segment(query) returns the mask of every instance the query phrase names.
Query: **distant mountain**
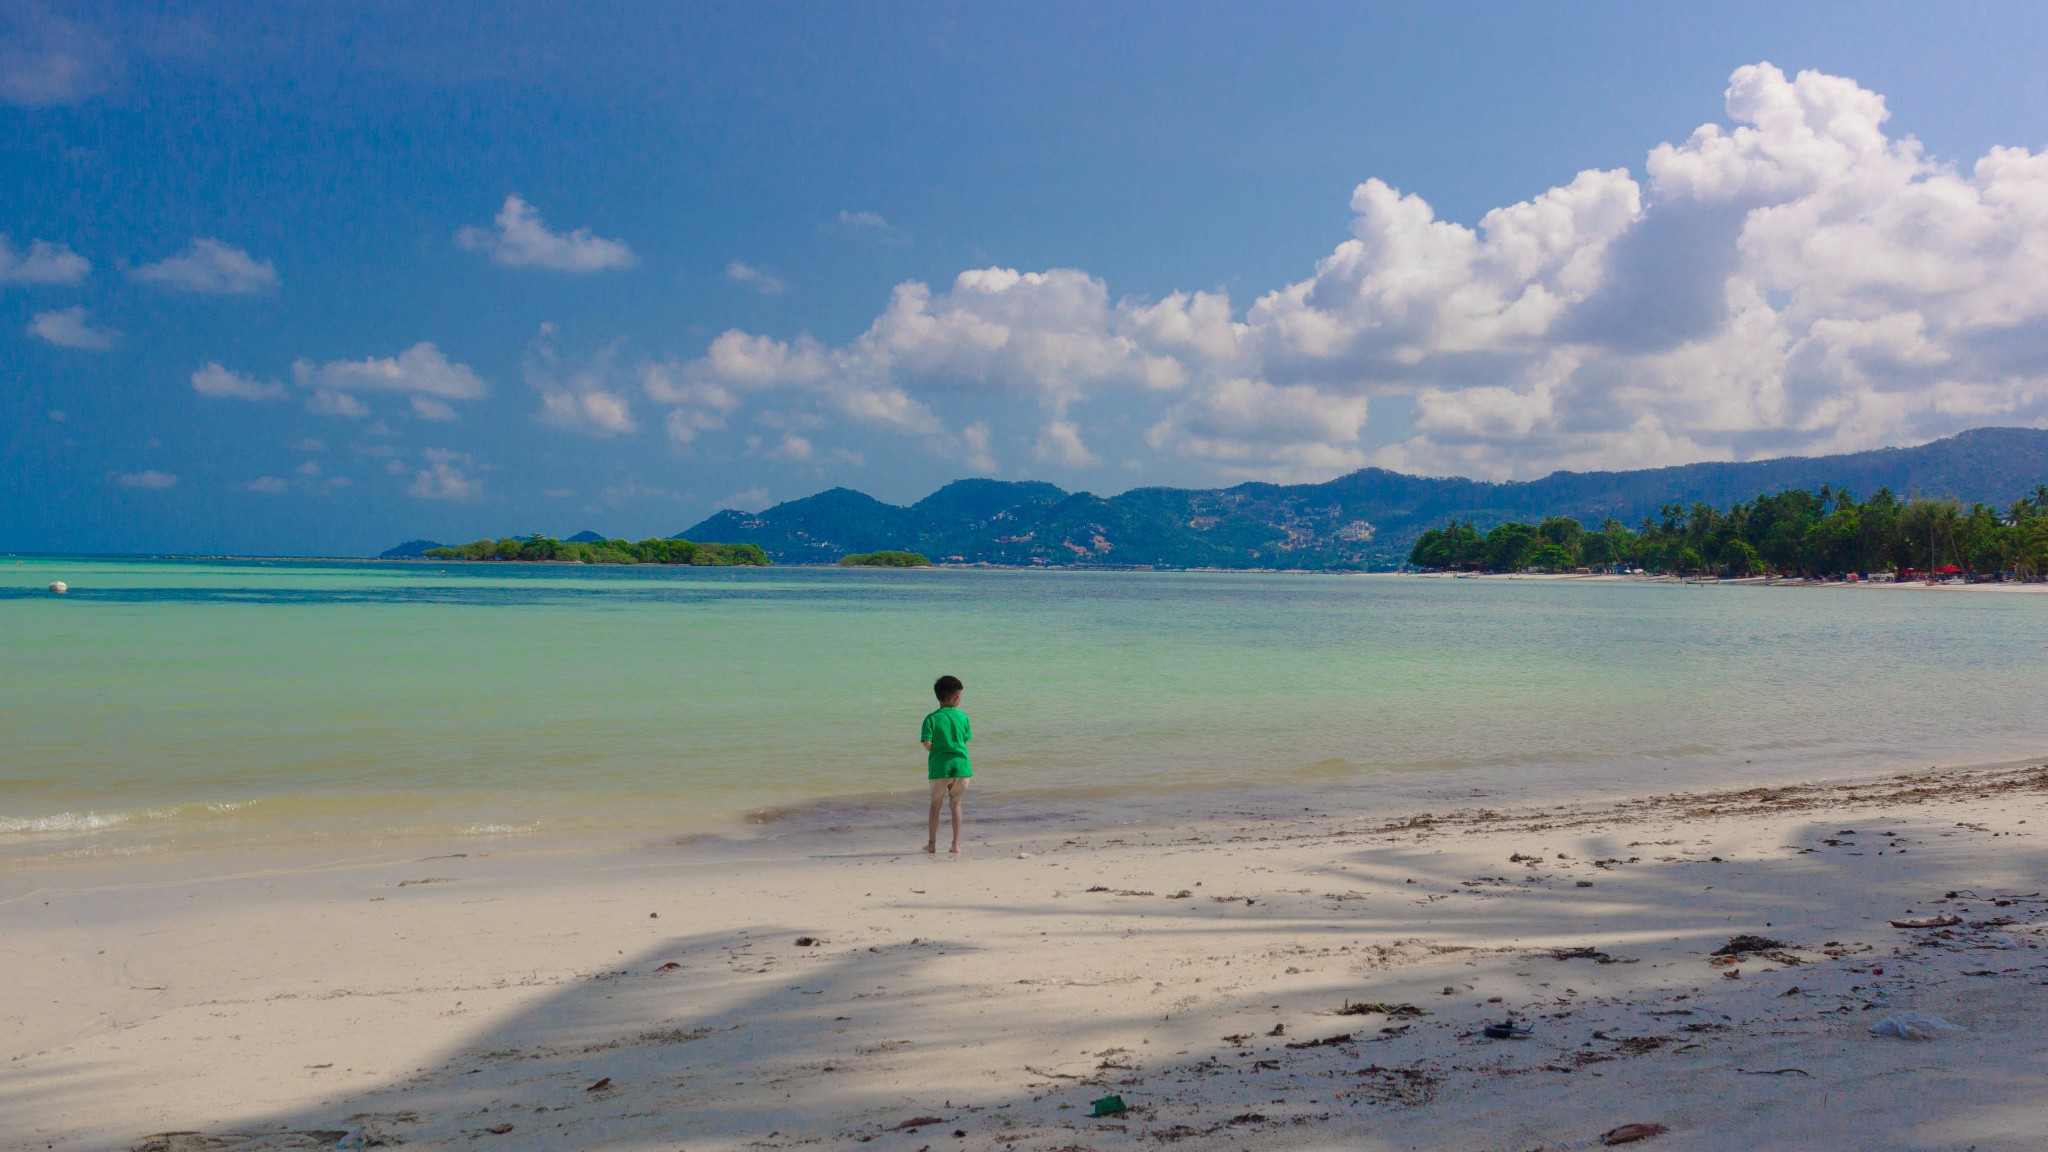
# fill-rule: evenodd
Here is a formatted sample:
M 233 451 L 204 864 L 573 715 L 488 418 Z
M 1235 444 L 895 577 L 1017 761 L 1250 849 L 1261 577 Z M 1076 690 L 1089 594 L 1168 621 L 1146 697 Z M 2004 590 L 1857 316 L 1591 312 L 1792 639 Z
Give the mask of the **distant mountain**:
M 398 545 L 380 554 L 379 559 L 404 559 L 421 558 L 427 550 L 444 546 L 438 542 L 424 539 L 416 539 Z
M 565 542 L 574 543 L 589 543 L 603 541 L 609 538 L 593 531 L 583 530 L 572 536 L 565 538 Z
M 1469 517 L 1482 529 L 1509 520 L 1567 514 L 1593 526 L 1610 516 L 1632 525 L 1669 502 L 1726 504 L 1790 488 L 1845 487 L 1862 497 L 1884 486 L 1901 495 L 1925 495 L 2005 505 L 2048 480 L 2048 430 L 1986 427 L 1913 448 L 1893 448 L 1835 456 L 1701 464 L 1622 472 L 1558 472 L 1531 482 L 1489 483 L 1460 478 L 1424 478 L 1370 468 L 1316 485 L 1243 484 L 1226 489 L 1139 488 L 1106 499 L 1040 482 L 956 481 L 908 507 L 889 505 L 852 489 L 836 488 L 753 514 L 723 510 L 680 534 L 689 540 L 760 544 L 776 563 L 831 564 L 850 552 L 918 551 L 937 561 L 1039 566 L 1116 566 L 1347 569 L 1392 567 L 1403 560 L 1421 530 Z

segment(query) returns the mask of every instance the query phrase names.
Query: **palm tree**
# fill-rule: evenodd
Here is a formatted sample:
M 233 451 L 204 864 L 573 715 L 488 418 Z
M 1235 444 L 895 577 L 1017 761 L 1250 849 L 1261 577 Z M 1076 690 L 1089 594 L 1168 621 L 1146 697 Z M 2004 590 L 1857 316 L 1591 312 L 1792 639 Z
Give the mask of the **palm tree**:
M 1924 540 L 1930 577 L 1940 566 L 1941 546 L 1944 540 L 1960 568 L 1960 560 L 1955 541 L 1956 529 L 1961 517 L 1958 501 L 1951 499 L 1938 501 L 1918 497 L 1909 503 L 1900 518 L 1901 532 L 1916 550 Z

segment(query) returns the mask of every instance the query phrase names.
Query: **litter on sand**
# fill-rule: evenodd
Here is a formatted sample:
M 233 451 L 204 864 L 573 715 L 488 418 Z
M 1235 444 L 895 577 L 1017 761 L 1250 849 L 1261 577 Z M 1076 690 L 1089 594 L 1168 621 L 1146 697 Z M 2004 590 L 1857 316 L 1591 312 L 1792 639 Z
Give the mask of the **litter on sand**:
M 1889 920 L 1890 925 L 1897 928 L 1913 929 L 1938 928 L 1956 926 L 1962 923 L 1961 917 L 1951 914 L 1943 914 L 1927 917 Z
M 1619 958 L 1589 946 L 1579 947 L 1555 948 L 1550 951 L 1550 955 L 1556 960 L 1591 959 L 1600 964 L 1635 964 L 1637 960 L 1630 958 Z
M 1741 934 L 1733 937 L 1725 944 L 1713 952 L 1712 956 L 1737 956 L 1752 952 L 1765 952 L 1789 947 L 1785 942 L 1766 937 L 1747 934 Z
M 1382 1014 L 1396 1018 L 1426 1016 L 1426 1011 L 1412 1004 L 1404 1003 L 1397 1004 L 1378 1002 L 1352 1003 L 1347 1000 L 1343 1007 L 1336 1011 L 1336 1015 L 1357 1015 Z
M 1305 1041 L 1288 1043 L 1286 1047 L 1290 1049 L 1304 1049 L 1352 1043 L 1353 1039 L 1351 1032 L 1327 1037 Z
M 1905 1012 L 1886 1017 L 1872 1026 L 1870 1030 L 1872 1035 L 1915 1041 L 1933 1040 L 1946 1033 L 1964 1031 L 1963 1027 L 1951 1023 L 1937 1016 L 1914 1012 Z
M 1600 1141 L 1601 1145 L 1610 1146 L 1631 1143 L 1647 1139 L 1664 1133 L 1668 1130 L 1664 1125 L 1656 1123 L 1631 1123 L 1619 1126 L 1602 1134 Z
M 1483 1033 L 1488 1039 L 1528 1039 L 1532 1034 L 1531 1030 L 1509 1023 L 1491 1024 L 1485 1026 Z
M 1091 1115 L 1095 1117 L 1101 1117 L 1121 1114 L 1127 1111 L 1126 1103 L 1120 1095 L 1111 1095 L 1093 1101 Z

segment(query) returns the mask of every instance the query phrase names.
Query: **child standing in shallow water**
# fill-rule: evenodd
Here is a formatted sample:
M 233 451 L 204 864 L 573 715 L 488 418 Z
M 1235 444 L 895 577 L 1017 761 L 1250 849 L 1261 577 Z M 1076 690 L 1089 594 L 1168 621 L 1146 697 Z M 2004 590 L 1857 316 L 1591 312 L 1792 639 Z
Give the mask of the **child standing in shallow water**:
M 956 676 L 944 675 L 934 683 L 934 692 L 941 707 L 924 717 L 920 739 L 928 754 L 928 778 L 930 789 L 927 853 L 935 853 L 942 803 L 950 803 L 952 831 L 951 853 L 959 853 L 962 815 L 962 800 L 972 773 L 966 746 L 972 735 L 968 716 L 958 707 L 965 687 Z

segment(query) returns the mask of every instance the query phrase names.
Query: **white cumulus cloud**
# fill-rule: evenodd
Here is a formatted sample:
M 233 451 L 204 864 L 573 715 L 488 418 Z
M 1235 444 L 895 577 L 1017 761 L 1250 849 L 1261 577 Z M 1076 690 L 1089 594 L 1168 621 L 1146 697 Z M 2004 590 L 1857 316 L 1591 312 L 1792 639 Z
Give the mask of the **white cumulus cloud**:
M 274 381 L 261 381 L 247 375 L 229 370 L 217 361 L 207 363 L 189 377 L 194 390 L 201 395 L 210 398 L 235 398 L 255 401 L 282 397 L 285 393 L 284 386 Z
M 317 415 L 329 415 L 350 418 L 365 418 L 371 413 L 368 405 L 352 395 L 316 387 L 307 398 L 305 406 L 307 411 Z
M 770 498 L 768 491 L 764 487 L 757 486 L 732 493 L 717 503 L 719 508 L 743 511 L 760 509 L 768 506 Z
M 470 476 L 468 470 L 474 467 L 469 455 L 445 449 L 429 449 L 424 452 L 426 467 L 416 472 L 414 480 L 407 490 L 410 496 L 427 499 L 467 500 L 481 494 L 482 482 Z
M 669 437 L 681 444 L 692 443 L 700 434 L 726 429 L 728 416 L 741 405 L 740 389 L 722 384 L 713 379 L 695 378 L 683 367 L 665 364 L 649 364 L 642 370 L 641 383 L 645 395 L 656 404 L 671 406 L 664 422 Z
M 578 393 L 560 392 L 543 395 L 542 417 L 547 422 L 565 427 L 582 427 L 604 434 L 630 432 L 636 429 L 627 401 L 621 395 L 600 391 Z
M 761 437 L 748 437 L 748 449 L 750 454 L 757 454 L 767 459 L 784 462 L 802 462 L 811 460 L 815 452 L 814 446 L 808 438 L 791 431 L 784 431 L 778 443 L 764 448 Z
M 787 284 L 779 277 L 768 270 L 734 260 L 726 266 L 725 274 L 728 279 L 765 295 L 781 294 L 787 290 Z
M 373 357 L 360 360 L 336 360 L 318 364 L 304 359 L 293 364 L 294 383 L 308 392 L 307 409 L 317 414 L 367 417 L 370 408 L 356 394 L 374 392 L 410 394 L 414 413 L 428 419 L 454 419 L 456 411 L 446 401 L 478 400 L 489 392 L 486 384 L 469 366 L 449 360 L 432 342 L 421 342 L 392 357 Z
M 964 462 L 970 470 L 982 474 L 992 474 L 998 470 L 998 464 L 990 449 L 991 439 L 991 430 L 987 422 L 978 420 L 969 423 L 961 430 L 960 441 L 964 451 Z
M 423 395 L 414 395 L 408 400 L 415 415 L 422 419 L 437 421 L 453 421 L 459 418 L 457 411 L 448 403 Z
M 1304 277 L 1238 305 L 1220 291 L 1178 292 L 1154 301 L 1114 297 L 1105 282 L 1081 270 L 968 269 L 942 290 L 906 281 L 863 333 L 841 345 L 728 330 L 697 359 L 663 365 L 647 382 L 649 398 L 672 407 L 671 434 L 688 439 L 755 397 L 803 398 L 819 410 L 919 438 L 945 455 L 985 461 L 989 433 L 947 432 L 941 411 L 966 411 L 985 429 L 1000 397 L 1024 400 L 1038 460 L 1075 469 L 1099 463 L 1097 412 L 1147 410 L 1145 446 L 1228 477 L 1321 478 L 1364 464 L 1492 477 L 1846 450 L 1924 440 L 1982 424 L 2048 424 L 2048 152 L 2001 146 L 1964 165 L 1929 157 L 1917 140 L 1888 133 L 1886 100 L 1849 79 L 1810 71 L 1792 76 L 1767 63 L 1736 69 L 1726 91 L 1725 120 L 1649 149 L 1639 168 L 1593 168 L 1467 225 L 1439 218 L 1427 201 L 1371 178 L 1354 189 L 1350 232 Z
M 1357 443 L 1368 416 L 1369 402 L 1365 397 L 1326 393 L 1306 385 L 1277 386 L 1260 379 L 1233 378 L 1193 391 L 1169 408 L 1146 433 L 1146 442 L 1156 449 L 1171 445 L 1184 454 L 1208 461 L 1220 475 L 1235 478 L 1249 476 L 1295 480 L 1319 479 L 1363 466 L 1368 461 Z
M 495 219 L 495 229 L 466 226 L 456 231 L 456 243 L 467 249 L 486 253 L 498 264 L 517 267 L 536 267 L 569 272 L 582 273 L 627 268 L 638 260 L 625 242 L 597 237 L 586 227 L 564 233 L 549 231 L 536 209 L 515 194 L 507 197 Z
M 620 345 L 616 342 L 576 362 L 564 357 L 555 345 L 555 324 L 545 323 L 528 346 L 522 370 L 527 382 L 542 395 L 541 420 L 552 425 L 608 436 L 638 430 L 616 366 Z
M 1094 460 L 1067 408 L 1096 387 L 1170 391 L 1185 382 L 1185 366 L 1172 355 L 1152 350 L 1124 327 L 1126 309 L 1112 304 L 1102 281 L 1077 270 L 1059 269 L 1038 273 L 992 268 L 961 272 L 948 292 L 936 293 L 919 281 L 897 286 L 884 313 L 850 344 L 830 349 L 807 337 L 784 341 L 733 330 L 719 335 L 700 359 L 663 369 L 666 378 L 743 393 L 792 388 L 808 392 L 819 405 L 861 423 L 931 437 L 943 428 L 923 394 L 1023 394 L 1034 399 L 1041 411 L 1040 457 L 1078 465 Z
M 29 333 L 49 343 L 73 349 L 95 351 L 105 350 L 113 347 L 121 335 L 117 330 L 93 325 L 87 311 L 82 305 L 69 308 L 38 313 L 34 316 L 27 329 Z
M 352 480 L 343 476 L 326 476 L 322 467 L 316 461 L 306 460 L 295 468 L 290 478 L 264 475 L 246 485 L 245 490 L 259 494 L 276 495 L 296 490 L 324 495 L 352 485 Z
M 0 285 L 52 285 L 75 284 L 83 280 L 91 271 L 91 263 L 67 247 L 42 240 L 34 240 L 25 254 L 18 251 L 7 237 L 0 236 Z
M 211 294 L 250 294 L 273 290 L 280 284 L 273 262 L 256 259 L 245 251 L 212 238 L 196 238 L 183 252 L 154 263 L 142 265 L 128 273 L 133 279 L 191 292 Z
M 354 392 L 373 391 L 406 393 L 452 400 L 478 400 L 488 392 L 485 382 L 465 365 L 450 361 L 432 342 L 420 342 L 394 357 L 375 357 L 358 360 L 336 360 L 317 365 L 304 359 L 293 364 L 294 377 L 303 385 L 315 385 Z

